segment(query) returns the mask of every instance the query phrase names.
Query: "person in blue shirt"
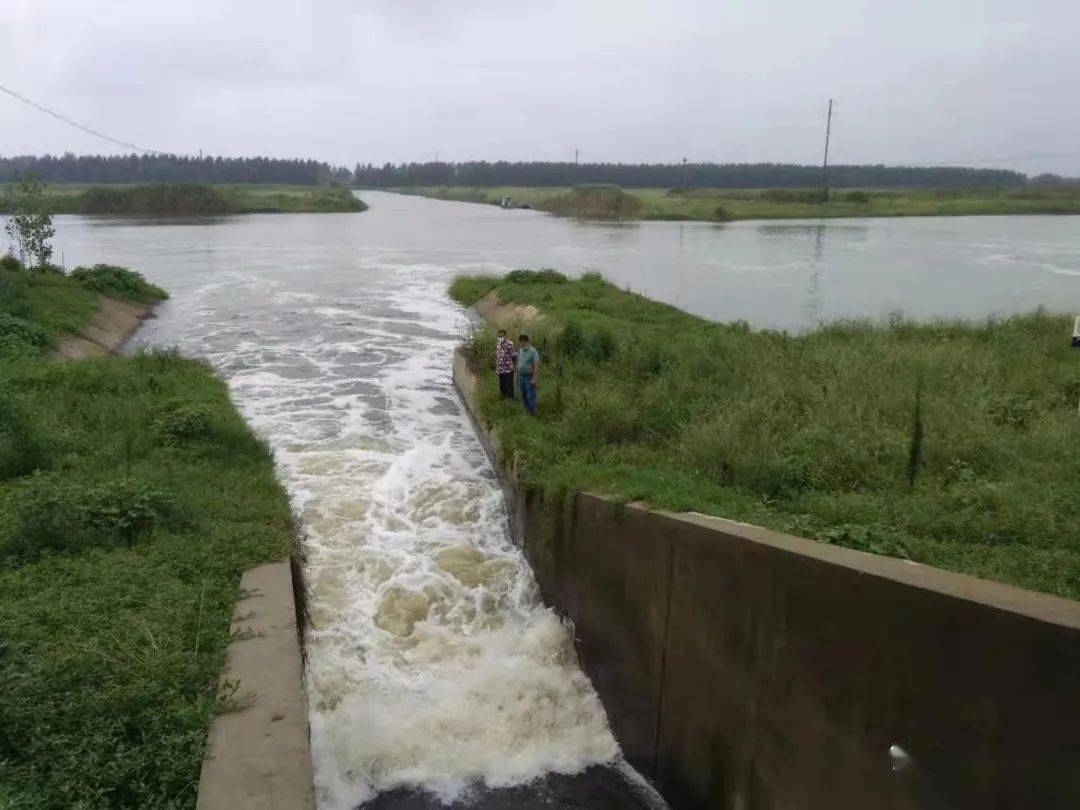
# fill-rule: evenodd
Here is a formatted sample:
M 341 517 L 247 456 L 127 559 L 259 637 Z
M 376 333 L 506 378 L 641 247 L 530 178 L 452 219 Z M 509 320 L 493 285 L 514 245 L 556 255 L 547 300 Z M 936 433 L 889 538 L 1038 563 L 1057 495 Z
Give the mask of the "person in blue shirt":
M 537 409 L 537 394 L 536 389 L 538 370 L 540 359 L 538 351 L 531 345 L 528 335 L 520 334 L 519 339 L 520 348 L 517 361 L 519 382 L 524 407 L 531 415 L 536 415 Z

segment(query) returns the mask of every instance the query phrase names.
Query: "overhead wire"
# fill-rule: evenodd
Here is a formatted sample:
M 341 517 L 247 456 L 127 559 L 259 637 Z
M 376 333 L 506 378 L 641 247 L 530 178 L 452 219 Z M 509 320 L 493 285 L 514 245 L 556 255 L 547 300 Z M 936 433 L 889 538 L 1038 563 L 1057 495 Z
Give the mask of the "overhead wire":
M 0 91 L 23 103 L 36 109 L 60 121 L 107 142 L 138 152 L 156 155 L 166 154 L 158 150 L 139 146 L 135 144 L 116 139 L 70 118 L 63 114 L 49 108 L 7 87 L 0 85 Z

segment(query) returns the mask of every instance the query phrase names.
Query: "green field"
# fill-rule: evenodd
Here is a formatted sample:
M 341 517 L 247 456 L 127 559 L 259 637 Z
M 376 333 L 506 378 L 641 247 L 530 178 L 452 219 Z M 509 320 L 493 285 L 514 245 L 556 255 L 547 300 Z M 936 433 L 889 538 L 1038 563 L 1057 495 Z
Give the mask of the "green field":
M 661 189 L 628 189 L 624 192 L 640 202 L 633 213 L 608 212 L 608 217 L 629 219 L 726 221 L 752 219 L 782 219 L 854 217 L 985 215 L 1050 213 L 1059 214 L 1080 214 L 1080 188 L 1041 188 L 1037 189 L 845 189 L 832 191 L 829 202 L 816 201 L 814 190 L 739 190 L 717 189 L 671 190 Z M 504 196 L 513 197 L 518 203 L 564 215 L 606 218 L 603 211 L 580 209 L 569 187 L 553 188 L 501 187 L 485 188 L 443 187 L 409 187 L 394 191 L 443 199 L 495 204 Z
M 100 273 L 91 281 L 0 269 L 0 808 L 193 808 L 208 725 L 214 713 L 235 706 L 233 696 L 217 689 L 241 572 L 250 566 L 287 556 L 294 537 L 288 500 L 276 479 L 270 450 L 251 434 L 230 401 L 223 383 L 204 365 L 167 352 L 56 363 L 46 357 L 62 334 L 85 324 L 97 307 L 101 294 L 85 286 L 116 286 L 117 273 Z
M 533 304 L 547 316 L 526 326 L 542 352 L 539 419 L 527 417 L 519 404 L 501 402 L 491 368 L 494 340 L 490 325 L 469 340 L 468 349 L 477 368 L 484 368 L 483 416 L 498 429 L 506 452 L 517 458 L 520 481 L 552 498 L 587 489 L 677 510 L 714 514 L 865 551 L 891 555 L 1072 598 L 1080 598 L 1080 412 L 1080 351 L 1070 348 L 1071 319 L 1039 313 L 988 323 L 836 323 L 802 336 L 706 321 L 614 287 L 593 274 L 575 282 L 518 272 L 502 280 L 471 276 L 454 281 L 450 294 L 464 305 L 493 290 L 502 301 Z
M 327 187 L 249 184 L 217 185 L 187 184 L 126 184 L 104 185 L 78 184 L 49 184 L 42 201 L 48 210 L 60 214 L 159 216 L 180 215 L 212 215 L 254 213 L 331 213 L 364 211 L 368 207 L 343 187 Z M 12 195 L 18 191 L 14 184 L 0 184 L 0 214 L 12 210 Z

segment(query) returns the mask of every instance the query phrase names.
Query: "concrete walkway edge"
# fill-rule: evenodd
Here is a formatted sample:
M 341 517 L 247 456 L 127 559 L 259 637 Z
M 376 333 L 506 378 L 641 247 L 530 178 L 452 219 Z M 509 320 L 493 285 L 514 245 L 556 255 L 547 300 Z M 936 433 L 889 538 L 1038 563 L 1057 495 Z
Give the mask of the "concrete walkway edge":
M 297 622 L 297 607 L 289 559 L 248 570 L 241 579 L 242 595 L 235 607 L 231 628 L 236 636 L 228 648 L 227 662 L 220 681 L 224 688 L 239 682 L 235 697 L 239 709 L 216 716 L 211 725 L 199 786 L 197 810 L 313 810 L 315 806 L 307 708 L 303 684 L 303 670 Z

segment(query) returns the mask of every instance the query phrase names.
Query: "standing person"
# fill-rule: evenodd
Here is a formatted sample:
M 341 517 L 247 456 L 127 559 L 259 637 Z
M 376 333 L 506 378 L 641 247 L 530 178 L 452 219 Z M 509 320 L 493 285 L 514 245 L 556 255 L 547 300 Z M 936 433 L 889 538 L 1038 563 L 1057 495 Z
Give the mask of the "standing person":
M 500 391 L 504 399 L 514 399 L 514 372 L 518 353 L 515 344 L 507 338 L 506 330 L 499 330 L 496 348 L 496 361 L 495 366 L 499 381 Z
M 537 411 L 537 395 L 536 388 L 539 363 L 540 359 L 538 351 L 530 343 L 529 337 L 522 333 L 519 337 L 520 350 L 518 357 L 518 368 L 519 382 L 524 406 L 529 413 L 535 416 Z

